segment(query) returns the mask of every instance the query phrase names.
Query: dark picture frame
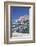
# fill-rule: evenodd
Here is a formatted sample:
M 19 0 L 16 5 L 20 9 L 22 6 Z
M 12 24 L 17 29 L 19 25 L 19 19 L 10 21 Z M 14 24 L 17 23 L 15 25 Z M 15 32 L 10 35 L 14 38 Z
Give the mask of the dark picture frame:
M 35 41 L 35 3 L 29 2 L 15 2 L 7 1 L 5 2 L 4 3 L 4 43 L 8 44 L 12 44 L 23 43 L 34 43 Z M 32 12 L 33 16 L 33 40 L 29 40 L 25 41 L 27 40 L 23 41 L 25 40 L 21 41 L 16 41 L 12 42 L 14 41 L 9 41 L 9 35 L 8 37 L 9 33 L 8 24 L 9 23 L 8 20 L 8 5 L 12 5 L 10 4 L 19 4 L 24 5 L 22 4 L 27 5 L 32 5 L 33 7 L 33 14 Z M 10 22 L 11 22 L 11 21 L 10 20 Z M 11 28 L 10 29 L 11 31 Z

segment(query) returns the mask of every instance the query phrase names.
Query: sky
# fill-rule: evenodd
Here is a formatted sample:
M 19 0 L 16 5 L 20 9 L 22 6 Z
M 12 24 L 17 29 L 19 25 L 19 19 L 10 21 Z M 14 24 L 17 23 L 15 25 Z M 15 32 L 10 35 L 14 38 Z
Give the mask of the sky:
M 10 14 L 11 16 L 12 22 L 16 22 L 14 21 L 20 17 L 20 16 L 29 15 L 29 7 L 19 7 L 11 6 L 10 10 Z

